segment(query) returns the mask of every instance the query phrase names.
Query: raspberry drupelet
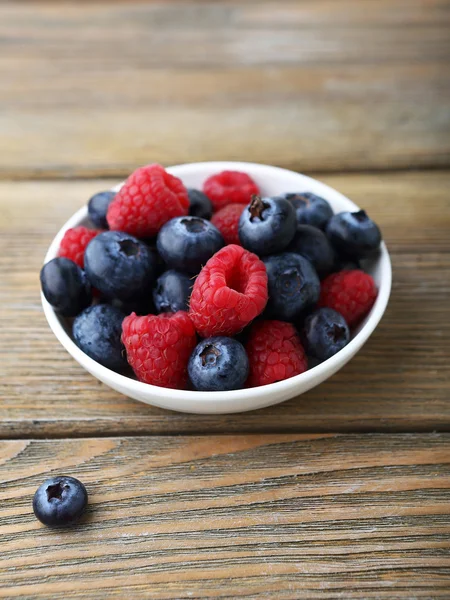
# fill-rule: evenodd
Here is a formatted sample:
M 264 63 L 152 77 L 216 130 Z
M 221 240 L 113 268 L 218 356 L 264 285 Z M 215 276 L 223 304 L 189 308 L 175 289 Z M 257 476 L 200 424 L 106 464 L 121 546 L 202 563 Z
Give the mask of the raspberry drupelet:
M 207 337 L 223 335 L 232 336 L 239 332 L 264 310 L 268 298 L 266 269 L 261 260 L 255 255 L 236 245 L 228 245 L 215 254 L 206 264 L 195 281 L 190 302 L 190 316 L 198 333 L 203 337 Z

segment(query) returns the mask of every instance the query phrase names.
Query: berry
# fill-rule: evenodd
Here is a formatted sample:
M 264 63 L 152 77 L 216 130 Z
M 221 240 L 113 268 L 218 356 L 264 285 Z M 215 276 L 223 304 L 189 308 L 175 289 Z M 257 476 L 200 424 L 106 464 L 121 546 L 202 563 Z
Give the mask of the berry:
M 361 264 L 357 259 L 353 260 L 347 259 L 344 257 L 342 258 L 335 254 L 335 261 L 333 270 L 336 272 L 344 270 L 362 270 Z
M 84 252 L 89 242 L 101 232 L 98 230 L 89 229 L 83 226 L 79 226 L 67 230 L 60 244 L 58 255 L 69 259 L 76 263 L 79 267 L 84 268 Z
M 296 212 L 297 224 L 303 224 L 310 225 L 324 230 L 329 220 L 333 215 L 333 210 L 326 200 L 312 193 L 306 192 L 303 193 L 286 193 L 283 197 L 290 201 L 294 207 Z
M 91 221 L 95 226 L 101 229 L 108 229 L 108 224 L 106 216 L 110 204 L 116 195 L 116 192 L 110 190 L 106 191 L 100 192 L 91 197 L 88 203 L 88 214 Z
M 343 271 L 329 275 L 322 283 L 319 302 L 319 306 L 331 308 L 342 315 L 350 327 L 357 325 L 369 312 L 375 301 L 377 294 L 377 290 L 373 278 L 369 275 L 359 270 Z
M 213 212 L 213 208 L 210 199 L 201 191 L 196 189 L 188 188 L 187 190 L 190 204 L 189 211 L 190 215 L 206 219 L 208 220 L 211 219 Z
M 112 370 L 119 371 L 123 369 L 126 365 L 123 346 L 121 342 L 122 324 L 125 314 L 115 307 L 105 304 L 99 304 L 88 308 L 76 317 L 73 324 L 73 334 L 74 340 L 78 347 L 95 361 Z
M 188 214 L 189 204 L 188 193 L 181 180 L 167 173 L 161 165 L 152 164 L 140 168 L 133 172 L 128 178 L 109 206 L 107 214 L 107 219 L 110 229 L 123 231 L 138 237 L 150 237 L 156 235 L 164 223 L 175 217 Z
M 335 254 L 333 249 L 325 234 L 318 228 L 308 225 L 298 225 L 296 233 L 293 240 L 286 251 L 300 254 L 311 262 L 320 277 L 327 275 L 332 271 L 335 263 Z
M 157 238 L 157 248 L 160 255 L 170 268 L 194 274 L 198 273 L 208 259 L 224 246 L 223 237 L 215 226 L 207 220 L 191 216 L 173 218 L 161 228 Z
M 190 356 L 196 344 L 196 336 L 194 327 L 187 313 L 181 311 L 173 314 L 166 313 L 155 316 L 151 315 L 138 317 L 134 313 L 124 319 L 122 326 L 122 340 L 126 349 L 128 362 L 139 380 L 146 383 L 167 388 L 182 389 L 186 387 L 187 381 L 187 367 Z
M 248 385 L 252 387 L 264 385 L 284 380 L 299 374 L 307 370 L 307 359 L 298 335 L 293 325 L 285 322 L 273 320 L 255 322 L 252 327 L 246 347 L 249 359 L 250 371 Z
M 125 301 L 135 300 L 139 297 L 150 296 L 154 277 L 154 258 L 150 249 L 142 242 L 127 233 L 116 231 L 107 231 L 98 235 L 89 243 L 85 253 L 85 263 L 86 273 L 91 283 L 107 298 L 118 298 Z
M 228 204 L 215 213 L 211 220 L 214 226 L 215 225 L 222 235 L 226 244 L 234 244 L 241 245 L 238 232 L 239 220 L 244 208 L 243 204 Z
M 190 379 L 196 390 L 204 391 L 216 391 L 235 390 L 243 387 L 247 379 L 249 371 L 249 364 L 246 352 L 241 343 L 231 338 L 219 336 L 202 340 L 195 348 L 189 360 L 188 369 Z
M 271 198 L 262 198 L 254 196 L 251 202 L 243 211 L 239 221 L 239 237 L 242 244 L 245 248 L 261 256 L 280 252 L 285 249 L 294 237 L 296 229 L 295 211 L 291 203 L 285 199 L 277 197 Z
M 343 316 L 334 310 L 329 308 L 320 308 L 305 319 L 303 333 L 303 337 L 308 354 L 322 361 L 326 360 L 335 354 L 350 342 L 350 332 L 347 324 Z
M 292 253 L 283 253 L 278 255 L 265 258 L 264 263 L 267 269 L 269 298 L 267 306 L 267 315 L 274 318 L 292 322 L 317 303 L 320 292 L 320 281 L 311 263 L 302 256 Z
M 327 226 L 326 231 L 328 237 L 332 244 L 340 255 L 352 259 L 358 259 L 370 256 L 373 252 L 379 248 L 381 241 L 381 234 L 378 227 L 367 215 L 365 211 L 361 210 L 357 212 L 342 212 L 335 215 L 331 218 Z
M 47 301 L 52 305 L 56 312 L 67 317 L 71 317 L 75 316 L 90 304 L 92 300 L 92 289 L 84 271 L 71 260 L 63 257 L 58 257 L 50 261 L 43 266 L 40 273 L 40 279 L 42 291 Z
M 47 479 L 36 491 L 33 498 L 33 510 L 36 517 L 44 524 L 48 526 L 60 527 L 69 526 L 78 520 L 84 512 L 88 502 L 88 495 L 85 487 L 79 480 L 72 477 L 62 476 Z
M 117 309 L 126 316 L 134 312 L 139 316 L 151 314 L 155 314 L 155 309 L 150 291 L 147 295 L 141 296 L 124 301 L 117 298 L 110 299 L 106 298 L 102 299 L 102 301 L 106 302 Z
M 220 335 L 227 335 L 232 336 L 241 330 L 264 310 L 267 300 L 267 274 L 263 263 L 253 254 L 236 245 L 229 245 L 222 249 L 209 260 L 196 279 L 194 285 L 190 301 L 190 316 L 199 334 L 203 337 L 210 337 Z
M 193 282 L 189 276 L 183 273 L 178 272 L 174 270 L 168 270 L 157 279 L 156 285 L 153 291 L 153 298 L 157 313 L 164 312 L 176 312 L 189 309 L 189 299 Z
M 225 171 L 211 176 L 205 182 L 203 188 L 204 193 L 208 196 L 212 203 L 215 211 L 230 203 L 248 204 L 250 202 L 252 195 L 259 194 L 259 188 L 250 176 L 246 173 L 235 171 Z

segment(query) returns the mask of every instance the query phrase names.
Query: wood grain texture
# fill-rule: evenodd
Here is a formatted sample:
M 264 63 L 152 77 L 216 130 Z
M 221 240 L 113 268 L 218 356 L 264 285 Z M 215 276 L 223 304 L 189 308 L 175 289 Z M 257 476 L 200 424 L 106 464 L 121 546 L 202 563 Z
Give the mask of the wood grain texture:
M 308 170 L 387 169 L 449 165 L 450 157 L 449 3 L 444 0 L 345 0 L 339 3 L 331 0 L 234 1 L 196 2 L 4 3 L 0 4 L 0 178 L 124 175 L 137 166 L 153 160 L 168 164 L 218 158 L 249 160 Z
M 47 247 L 62 223 L 94 193 L 111 185 L 114 181 L 0 183 L 1 210 L 0 215 L 0 437 L 24 437 L 229 432 L 362 431 L 429 431 L 450 429 L 450 381 L 448 369 L 450 358 L 450 325 L 448 300 L 450 291 L 450 199 L 448 194 L 450 173 L 425 173 L 329 176 L 324 179 L 368 210 L 381 226 L 393 259 L 393 292 L 386 315 L 367 345 L 343 370 L 327 382 L 297 399 L 264 410 L 238 415 L 222 416 L 182 415 L 150 407 L 126 398 L 112 391 L 84 372 L 62 348 L 49 329 L 40 307 L 38 273 Z
M 450 587 L 450 435 L 365 435 L 343 436 L 269 435 L 90 439 L 47 441 L 13 441 L 0 443 L 0 598 L 68 598 L 142 597 L 158 599 L 224 598 L 270 599 L 331 598 L 447 598 Z M 49 530 L 36 521 L 32 513 L 31 500 L 35 489 L 47 476 L 63 472 L 80 478 L 87 486 L 91 501 L 84 521 L 70 531 Z

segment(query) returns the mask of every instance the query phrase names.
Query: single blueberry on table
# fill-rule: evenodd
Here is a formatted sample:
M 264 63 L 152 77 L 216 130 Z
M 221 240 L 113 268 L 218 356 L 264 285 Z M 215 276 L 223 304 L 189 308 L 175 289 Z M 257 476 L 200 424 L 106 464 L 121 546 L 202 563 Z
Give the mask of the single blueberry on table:
M 334 250 L 325 234 L 318 228 L 308 225 L 298 225 L 296 233 L 293 240 L 286 250 L 289 252 L 293 252 L 301 255 L 310 261 L 318 273 L 319 277 L 323 277 L 330 273 L 333 269 L 336 259 Z
M 109 190 L 100 192 L 91 197 L 88 203 L 88 214 L 90 219 L 95 226 L 101 229 L 109 229 L 106 217 L 109 206 L 117 193 Z
M 69 259 L 61 257 L 58 257 L 50 261 L 43 266 L 40 273 L 40 279 L 42 291 L 46 299 L 61 316 L 71 317 L 75 316 L 90 304 L 92 300 L 92 291 L 91 286 L 85 273 L 79 266 Z
M 158 278 L 153 291 L 153 299 L 157 313 L 166 312 L 170 312 L 187 311 L 189 306 L 189 298 L 192 290 L 193 282 L 189 275 L 173 270 L 168 270 Z
M 282 197 L 264 198 L 253 196 L 251 203 L 243 210 L 239 222 L 239 238 L 244 248 L 260 256 L 273 254 L 284 250 L 292 240 L 295 234 L 296 226 L 295 210 L 290 202 Z
M 125 357 L 125 351 L 121 341 L 122 327 L 122 322 L 125 316 L 120 310 L 107 304 L 99 304 L 88 308 L 76 317 L 73 324 L 73 333 L 74 341 L 80 349 L 97 362 L 110 369 L 117 371 L 121 371 L 127 364 Z
M 350 340 L 350 333 L 349 328 L 343 316 L 339 313 L 329 308 L 320 308 L 314 312 L 305 319 L 302 337 L 308 354 L 309 355 L 321 361 L 326 360 L 341 350 Z
M 249 370 L 249 363 L 247 354 L 242 344 L 233 338 L 219 336 L 202 340 L 195 348 L 189 360 L 188 371 L 190 379 L 196 390 L 203 391 L 222 391 L 239 389 L 243 387 L 248 376 Z
M 314 307 L 320 296 L 320 281 L 314 268 L 310 262 L 302 256 L 294 253 L 286 252 L 263 259 L 267 272 L 269 298 L 266 309 L 266 317 L 286 321 L 293 321 L 301 317 L 304 312 Z
M 89 242 L 85 252 L 85 267 L 86 273 L 92 285 L 96 288 L 107 298 L 117 298 L 124 301 L 135 300 L 140 297 L 151 296 L 151 289 L 154 281 L 155 261 L 154 255 L 145 243 L 126 233 L 117 231 L 107 231 L 98 235 Z
M 206 194 L 199 190 L 191 188 L 187 188 L 190 205 L 189 212 L 190 215 L 202 218 L 209 220 L 212 217 L 213 211 L 212 203 Z
M 335 215 L 329 221 L 326 229 L 326 233 L 330 241 L 340 256 L 355 259 L 367 258 L 379 248 L 382 239 L 380 231 L 378 227 L 368 216 L 364 210 L 355 212 L 342 212 Z
M 295 208 L 297 223 L 300 224 L 310 225 L 320 229 L 324 229 L 328 221 L 333 215 L 333 210 L 326 200 L 312 193 L 305 192 L 303 193 L 286 193 L 283 197 L 290 201 Z
M 186 273 L 197 274 L 209 259 L 224 246 L 224 240 L 218 229 L 206 219 L 191 216 L 173 218 L 162 227 L 157 236 L 157 248 L 159 253 L 169 267 Z
M 72 525 L 81 517 L 88 503 L 88 495 L 85 486 L 78 480 L 72 477 L 64 476 L 59 476 L 48 479 L 39 487 L 34 496 L 33 501 L 33 510 L 36 517 L 44 524 L 51 527 L 64 527 Z

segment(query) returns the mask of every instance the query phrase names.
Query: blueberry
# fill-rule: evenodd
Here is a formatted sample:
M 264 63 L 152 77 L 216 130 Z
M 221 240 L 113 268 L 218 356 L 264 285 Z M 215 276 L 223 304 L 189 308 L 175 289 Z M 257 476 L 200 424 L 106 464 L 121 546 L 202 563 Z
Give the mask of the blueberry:
M 211 219 L 213 213 L 213 209 L 212 204 L 208 196 L 199 190 L 190 188 L 187 189 L 188 193 L 190 204 L 189 214 L 193 216 L 199 217 L 207 220 Z
M 105 304 L 99 304 L 88 308 L 76 317 L 73 324 L 73 333 L 74 341 L 80 349 L 97 362 L 110 369 L 117 371 L 122 370 L 127 364 L 121 339 L 122 329 L 122 322 L 125 316 L 118 308 Z
M 125 301 L 134 300 L 139 297 L 151 296 L 151 290 L 154 279 L 155 260 L 151 251 L 145 244 L 129 234 L 117 231 L 108 231 L 98 235 L 89 242 L 85 252 L 85 267 L 86 273 L 92 285 L 108 298 L 118 298 Z
M 292 253 L 284 253 L 262 259 L 267 269 L 269 298 L 265 313 L 271 318 L 287 321 L 292 321 L 300 317 L 302 313 L 314 306 L 317 302 L 320 294 L 320 282 L 317 274 L 311 263 L 302 256 Z
M 58 476 L 46 480 L 37 490 L 33 499 L 33 510 L 36 517 L 44 524 L 48 526 L 60 527 L 69 526 L 79 519 L 87 506 L 88 496 L 85 486 L 78 480 L 72 477 Z
M 90 219 L 95 226 L 101 229 L 108 229 L 109 227 L 106 218 L 107 211 L 109 206 L 116 194 L 116 192 L 110 191 L 104 191 L 98 193 L 91 197 L 88 203 L 88 213 Z
M 245 350 L 242 344 L 233 338 L 220 336 L 202 340 L 195 348 L 189 360 L 188 369 L 190 379 L 196 389 L 202 391 L 222 391 L 239 389 L 243 387 L 248 376 L 249 368 L 249 361 Z
M 326 235 L 318 228 L 308 225 L 298 225 L 296 233 L 293 240 L 286 250 L 289 252 L 293 252 L 301 255 L 308 259 L 313 265 L 320 277 L 324 277 L 332 271 L 335 263 L 335 253 Z
M 193 282 L 189 276 L 174 270 L 168 270 L 159 277 L 153 292 L 153 298 L 157 313 L 166 312 L 176 312 L 182 310 L 187 311 L 189 306 L 189 299 Z
M 224 246 L 224 240 L 218 229 L 208 221 L 198 217 L 189 216 L 174 218 L 167 222 L 161 229 L 157 237 L 157 249 L 168 266 L 173 269 L 194 274 L 198 273 L 204 264 L 219 250 Z
M 377 225 L 369 218 L 364 210 L 354 212 L 342 212 L 335 215 L 331 218 L 327 226 L 326 231 L 328 237 L 332 244 L 340 255 L 354 259 L 358 259 L 370 256 L 380 246 L 381 240 L 381 234 Z
M 92 295 L 91 286 L 84 271 L 70 259 L 59 257 L 50 261 L 43 266 L 40 273 L 40 279 L 42 291 L 47 301 L 52 305 L 56 312 L 64 316 L 71 317 L 75 316 L 90 304 L 92 300 Z
M 109 299 L 103 299 L 104 302 L 108 302 L 112 306 L 116 308 L 126 316 L 130 315 L 133 312 L 140 316 L 155 314 L 155 309 L 150 291 L 146 295 L 138 296 L 136 298 L 124 301 L 117 298 Z
M 294 236 L 296 228 L 295 210 L 290 202 L 281 197 L 263 198 L 254 195 L 251 202 L 244 210 L 239 221 L 239 237 L 244 248 L 261 256 L 277 253 L 285 249 L 292 240 Z
M 294 207 L 296 212 L 297 224 L 303 224 L 310 225 L 321 229 L 325 228 L 328 221 L 333 215 L 333 210 L 326 200 L 312 193 L 306 192 L 302 193 L 288 193 L 283 196 L 290 201 Z
M 343 316 L 334 310 L 329 308 L 320 308 L 306 318 L 305 320 L 302 337 L 308 354 L 309 355 L 321 361 L 326 360 L 341 350 L 350 340 L 350 332 L 347 324 Z

